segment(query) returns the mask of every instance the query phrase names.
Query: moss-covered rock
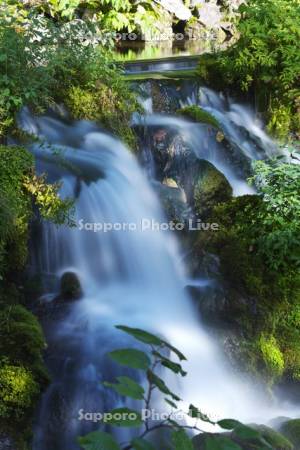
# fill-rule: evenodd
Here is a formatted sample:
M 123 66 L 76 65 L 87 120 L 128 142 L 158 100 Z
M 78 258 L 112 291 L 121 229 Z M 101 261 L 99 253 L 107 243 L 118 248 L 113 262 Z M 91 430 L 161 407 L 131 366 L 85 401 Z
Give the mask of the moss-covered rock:
M 47 383 L 48 377 L 43 362 L 42 353 L 45 348 L 45 341 L 41 327 L 35 316 L 29 311 L 21 305 L 11 305 L 1 310 L 0 315 L 1 330 L 0 331 L 0 354 L 9 360 L 12 365 L 21 365 L 30 370 L 36 380 L 43 384 Z
M 202 160 L 199 163 L 199 174 L 194 189 L 194 201 L 196 213 L 203 219 L 209 216 L 216 205 L 228 201 L 232 195 L 232 189 L 225 176 L 210 163 L 206 161 Z
M 280 428 L 280 432 L 288 439 L 293 443 L 295 450 L 296 450 L 300 449 L 300 419 L 293 419 L 295 420 L 290 420 L 282 424 Z
M 195 105 L 191 105 L 193 106 L 189 106 L 179 109 L 176 113 L 187 118 L 195 122 L 197 122 L 209 125 L 219 130 L 220 129 L 220 125 L 217 119 L 211 114 L 200 107 Z
M 259 347 L 261 351 L 263 359 L 265 363 L 267 370 L 270 370 L 271 375 L 280 377 L 283 373 L 285 367 L 285 363 L 283 354 L 278 345 L 276 338 L 273 336 L 266 336 L 262 334 L 259 340 Z
M 33 374 L 27 369 L 21 366 L 14 366 L 10 364 L 5 359 L 0 362 L 0 420 L 6 419 L 9 420 L 23 418 L 24 415 L 29 412 L 35 402 L 40 390 L 39 385 L 34 379 Z

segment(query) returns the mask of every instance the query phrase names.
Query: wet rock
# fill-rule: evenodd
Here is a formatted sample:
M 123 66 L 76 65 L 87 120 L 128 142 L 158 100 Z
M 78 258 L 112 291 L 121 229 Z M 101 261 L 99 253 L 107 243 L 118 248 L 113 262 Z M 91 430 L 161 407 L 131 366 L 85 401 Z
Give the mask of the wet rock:
M 171 13 L 175 15 L 175 17 L 181 20 L 185 21 L 190 19 L 192 15 L 192 14 L 188 7 L 183 4 L 185 3 L 181 0 L 155 0 L 156 2 L 157 3 L 161 5 L 164 9 Z
M 195 210 L 196 212 L 202 220 L 208 217 L 212 211 L 213 207 L 220 203 L 228 201 L 232 196 L 232 189 L 225 176 L 210 163 L 202 159 L 199 163 L 199 175 L 194 187 L 194 196 Z
M 60 284 L 61 296 L 64 300 L 70 301 L 79 299 L 82 295 L 82 291 L 80 282 L 78 276 L 73 272 L 65 272 L 62 277 L 61 280 Z
M 172 221 L 176 223 L 185 223 L 192 215 L 192 211 L 187 202 L 186 196 L 184 190 L 180 188 L 175 180 L 170 178 L 166 178 L 162 183 L 155 183 L 154 186 L 160 198 L 162 206 L 168 221 Z

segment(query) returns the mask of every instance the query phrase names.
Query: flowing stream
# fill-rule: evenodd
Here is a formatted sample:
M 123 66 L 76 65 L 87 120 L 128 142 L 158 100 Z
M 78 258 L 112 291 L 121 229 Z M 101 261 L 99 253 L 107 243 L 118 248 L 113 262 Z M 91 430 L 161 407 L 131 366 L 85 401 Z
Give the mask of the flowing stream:
M 107 357 L 106 353 L 113 349 L 135 344 L 114 326 L 120 324 L 143 328 L 161 335 L 182 351 L 189 358 L 184 367 L 189 373 L 180 384 L 171 377 L 168 381 L 184 401 L 184 408 L 192 403 L 214 418 L 235 417 L 245 421 L 263 422 L 285 412 L 285 404 L 269 400 L 258 384 L 254 386 L 234 372 L 212 339 L 204 329 L 195 307 L 185 291 L 188 276 L 181 262 L 181 250 L 176 238 L 171 232 L 151 229 L 149 223 L 159 224 L 166 221 L 164 214 L 145 172 L 123 144 L 93 124 L 86 122 L 69 123 L 54 117 L 33 117 L 25 109 L 20 120 L 24 129 L 40 137 L 45 142 L 32 145 L 39 172 L 47 171 L 50 181 L 62 181 L 61 195 L 76 198 L 75 216 L 77 227 L 72 228 L 44 223 L 33 243 L 32 260 L 33 271 L 43 274 L 45 291 L 44 302 L 55 303 L 59 292 L 59 281 L 64 272 L 72 272 L 78 275 L 83 293 L 82 298 L 69 304 L 65 312 L 48 323 L 46 330 L 50 351 L 47 361 L 53 380 L 42 398 L 35 431 L 34 450 L 77 450 L 76 436 L 98 428 L 99 424 L 79 420 L 79 411 L 103 412 L 125 403 L 100 384 L 106 380 L 112 381 L 120 371 Z M 259 158 L 261 154 L 275 151 L 274 146 L 245 109 L 232 103 L 228 105 L 219 95 L 204 89 L 199 97 L 189 96 L 180 100 L 183 104 L 198 103 L 213 113 L 222 124 L 223 130 L 236 152 L 247 159 Z M 148 97 L 148 115 L 135 118 L 135 124 L 144 125 L 146 134 L 159 127 L 169 127 L 184 135 L 197 157 L 205 158 L 222 170 L 233 186 L 235 195 L 250 191 L 241 171 L 235 169 L 221 151 L 223 144 L 210 140 L 208 128 L 174 116 L 152 114 Z M 105 232 L 99 228 L 101 224 L 118 224 L 114 230 Z M 117 436 L 122 442 L 130 437 L 120 431 Z M 156 408 L 165 411 L 161 404 L 157 402 Z M 95 233 L 89 224 L 98 227 Z

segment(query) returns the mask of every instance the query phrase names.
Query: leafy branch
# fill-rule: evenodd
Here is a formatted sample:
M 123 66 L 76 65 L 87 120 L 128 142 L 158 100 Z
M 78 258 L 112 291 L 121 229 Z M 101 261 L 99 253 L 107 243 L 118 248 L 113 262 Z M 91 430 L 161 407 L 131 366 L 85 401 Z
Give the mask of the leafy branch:
M 272 448 L 259 432 L 233 419 L 226 419 L 215 422 L 193 405 L 190 405 L 188 413 L 178 409 L 177 403 L 181 401 L 180 397 L 171 390 L 160 376 L 162 370 L 166 368 L 178 376 L 187 376 L 181 365 L 186 358 L 179 350 L 166 341 L 155 335 L 140 329 L 120 325 L 115 327 L 150 347 L 147 353 L 141 350 L 124 348 L 110 352 L 108 356 L 116 363 L 127 368 L 142 371 L 147 381 L 146 389 L 133 378 L 126 376 L 120 376 L 116 378 L 116 383 L 104 382 L 104 386 L 113 390 L 121 396 L 144 402 L 144 411 L 151 411 L 154 391 L 157 391 L 164 396 L 164 400 L 173 411 L 155 424 L 148 413 L 144 419 L 139 411 L 125 407 L 115 409 L 104 415 L 104 423 L 113 427 L 134 428 L 138 430 L 136 436 L 129 442 L 118 444 L 114 437 L 109 433 L 101 431 L 96 431 L 78 439 L 81 446 L 84 450 L 156 450 L 151 440 L 151 436 L 155 431 L 166 430 L 170 433 L 170 444 L 174 450 L 193 450 L 194 446 L 190 433 L 194 432 L 203 433 L 207 450 L 242 450 L 236 441 L 240 439 L 249 440 L 253 443 L 253 449 L 267 450 Z M 199 422 L 206 423 L 231 432 L 230 437 L 224 434 L 214 435 L 204 432 L 199 425 Z M 194 424 L 190 425 L 186 421 L 179 423 L 172 418 L 180 413 L 186 419 L 194 419 Z M 174 362 L 171 358 L 174 354 L 179 361 Z

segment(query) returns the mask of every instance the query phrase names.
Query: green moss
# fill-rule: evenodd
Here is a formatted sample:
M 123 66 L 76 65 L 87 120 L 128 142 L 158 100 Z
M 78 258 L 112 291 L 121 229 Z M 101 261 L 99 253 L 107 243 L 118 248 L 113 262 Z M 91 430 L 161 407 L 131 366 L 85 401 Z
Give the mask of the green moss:
M 36 380 L 43 384 L 47 382 L 48 377 L 43 364 L 42 353 L 45 347 L 45 342 L 41 327 L 38 321 L 34 315 L 21 305 L 13 305 L 5 308 L 0 312 L 0 321 L 1 325 L 0 336 L 0 354 L 8 358 L 10 362 L 17 365 L 21 363 L 24 367 L 28 367 L 32 372 Z
M 7 419 L 21 419 L 33 406 L 39 392 L 39 385 L 34 379 L 32 373 L 27 369 L 21 366 L 15 366 L 8 364 L 4 360 L 0 364 L 0 420 Z
M 213 126 L 215 128 L 220 129 L 220 125 L 213 115 L 204 110 L 200 107 L 195 105 L 191 106 L 189 106 L 182 108 L 177 111 L 177 115 L 178 114 L 192 120 L 196 122 L 202 123 Z
M 285 422 L 280 428 L 281 433 L 289 439 L 293 444 L 296 450 L 300 448 L 300 419 L 295 419 Z
M 225 176 L 210 163 L 201 159 L 199 166 L 199 175 L 195 185 L 194 192 L 195 212 L 202 218 L 208 217 L 214 207 L 218 204 L 229 200 L 232 195 L 232 189 Z
M 274 336 L 270 336 L 266 337 L 266 336 L 262 334 L 259 340 L 259 347 L 262 354 L 263 359 L 267 369 L 270 373 L 270 375 L 276 377 L 280 377 L 283 373 L 285 366 L 284 358 L 282 353 Z

